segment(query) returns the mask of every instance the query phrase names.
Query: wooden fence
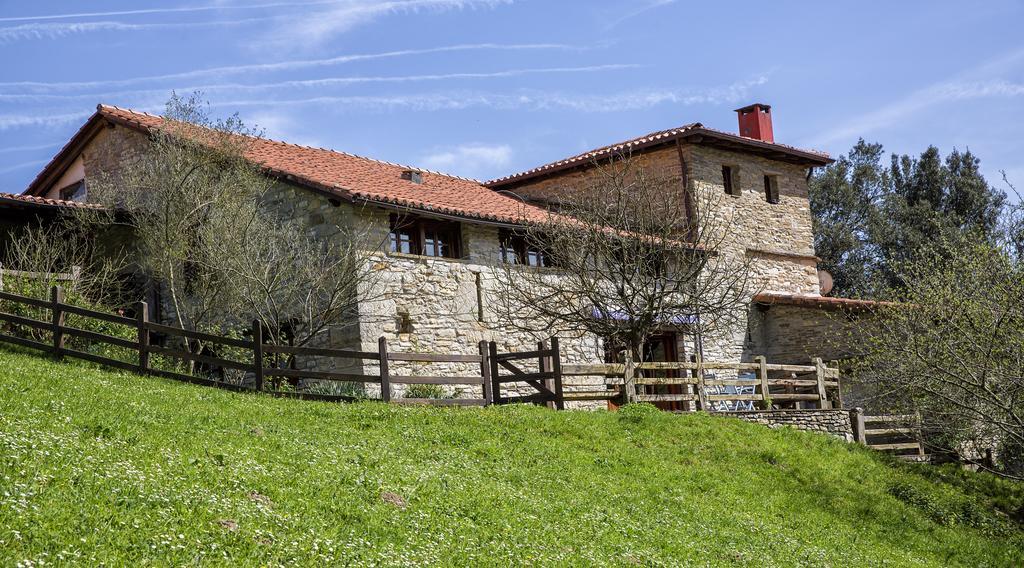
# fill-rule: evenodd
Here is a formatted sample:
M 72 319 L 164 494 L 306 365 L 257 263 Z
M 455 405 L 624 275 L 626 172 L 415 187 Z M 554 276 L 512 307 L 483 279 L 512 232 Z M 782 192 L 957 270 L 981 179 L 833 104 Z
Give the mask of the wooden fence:
M 721 403 L 754 402 L 765 408 L 803 408 L 810 404 L 823 409 L 842 408 L 838 366 L 827 366 L 821 359 L 815 359 L 812 365 L 769 364 L 763 356 L 757 356 L 754 362 L 723 363 L 694 361 L 686 362 L 650 362 L 633 365 L 633 383 L 637 389 L 636 400 L 655 403 L 681 403 L 684 410 L 727 410 Z M 570 377 L 606 375 L 606 384 L 615 388 L 604 392 L 573 391 L 567 392 L 567 400 L 611 400 L 621 398 L 627 368 L 626 364 L 576 365 L 562 365 L 562 373 L 567 379 L 568 388 L 576 387 Z M 729 378 L 718 378 L 718 373 L 726 374 Z
M 253 322 L 249 340 L 181 329 L 148 321 L 148 307 L 144 302 L 137 305 L 135 318 L 92 310 L 65 303 L 61 287 L 52 287 L 50 301 L 0 291 L 0 299 L 20 306 L 49 312 L 46 320 L 0 311 L 0 322 L 7 323 L 0 332 L 0 341 L 52 353 L 56 357 L 77 358 L 109 367 L 235 390 L 256 390 L 282 396 L 322 400 L 354 400 L 363 396 L 324 393 L 323 384 L 345 383 L 377 386 L 380 400 L 394 403 L 472 406 L 518 402 L 548 403 L 562 409 L 560 364 L 561 356 L 557 339 L 552 339 L 550 347 L 540 346 L 538 351 L 501 353 L 494 342 L 480 342 L 476 355 L 391 352 L 385 337 L 380 337 L 377 351 L 359 351 L 265 343 L 260 322 Z M 447 385 L 479 388 L 479 396 L 457 396 L 450 398 L 392 398 L 392 385 Z M 394 362 L 430 364 L 471 364 L 480 370 L 470 376 L 453 376 L 397 374 L 391 371 Z M 105 322 L 134 332 L 131 339 L 67 325 L 69 315 Z M 66 342 L 69 337 L 85 339 L 91 346 L 100 345 L 118 348 L 131 356 L 124 358 L 68 347 Z M 359 373 L 303 368 L 307 364 L 325 360 L 359 367 Z M 520 383 L 520 390 L 536 391 L 535 395 L 502 396 L 502 388 L 508 389 L 511 383 Z M 181 366 L 196 366 L 210 371 L 206 377 L 182 372 Z M 153 365 L 154 355 L 165 361 L 177 361 L 177 365 Z M 196 353 L 184 346 L 201 342 L 205 347 Z M 367 362 L 378 370 L 376 374 L 368 374 L 363 366 Z M 524 363 L 536 362 L 538 370 L 527 369 Z M 498 369 L 512 370 L 513 375 L 502 375 Z M 163 339 L 163 346 L 153 341 L 156 336 Z M 288 366 L 274 365 L 283 358 Z
M 856 441 L 880 451 L 891 453 L 907 460 L 922 461 L 927 460 L 925 449 L 921 441 L 921 434 L 920 417 L 916 415 L 882 415 L 866 416 L 860 408 L 856 408 L 851 413 Z
M 379 339 L 376 352 L 265 343 L 261 326 L 255 321 L 247 338 L 231 337 L 181 329 L 148 321 L 146 303 L 138 304 L 135 317 L 100 312 L 65 303 L 61 287 L 54 286 L 49 301 L 0 291 L 0 298 L 34 315 L 45 311 L 49 317 L 18 315 L 0 309 L 0 341 L 126 370 L 235 390 L 255 390 L 282 396 L 322 400 L 354 400 L 376 390 L 381 401 L 398 403 L 473 406 L 527 402 L 563 409 L 566 401 L 622 401 L 625 364 L 563 364 L 558 338 L 539 343 L 535 351 L 500 352 L 495 342 L 479 342 L 477 355 L 392 352 L 384 336 Z M 751 363 L 677 362 L 630 365 L 640 401 L 680 405 L 680 410 L 726 410 L 723 404 L 757 403 L 763 407 L 794 407 L 841 408 L 838 368 L 825 365 L 819 358 L 813 365 L 771 365 L 761 356 Z M 470 395 L 457 394 L 448 398 L 393 398 L 393 385 L 436 385 L 468 388 Z M 459 364 L 479 369 L 463 375 L 395 373 L 393 363 L 442 364 Z M 68 316 L 112 324 L 122 331 L 121 337 L 68 324 Z M 354 385 L 364 394 L 342 393 L 338 387 Z M 96 345 L 110 347 L 125 357 L 118 358 Z M 571 383 L 574 377 L 589 377 L 585 384 Z M 68 346 L 69 338 L 87 348 Z M 198 369 L 202 375 L 182 370 Z M 335 370 L 339 365 L 352 371 Z M 604 379 L 596 386 L 594 377 Z

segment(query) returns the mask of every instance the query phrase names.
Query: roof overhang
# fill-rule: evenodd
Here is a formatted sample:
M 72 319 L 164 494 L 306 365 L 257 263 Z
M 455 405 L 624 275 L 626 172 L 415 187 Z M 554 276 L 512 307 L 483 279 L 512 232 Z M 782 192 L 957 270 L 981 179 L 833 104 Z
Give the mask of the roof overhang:
M 43 195 L 64 173 L 71 165 L 75 159 L 102 128 L 111 126 L 113 123 L 106 117 L 102 116 L 99 112 L 95 112 L 50 161 L 46 165 L 21 194 L 26 195 L 32 195 L 36 196 Z
M 523 172 L 485 182 L 486 186 L 496 190 L 514 187 L 528 180 L 548 177 L 561 172 L 588 168 L 596 164 L 604 163 L 625 153 L 641 153 L 679 142 L 706 145 L 726 150 L 749 153 L 770 159 L 807 167 L 818 167 L 830 164 L 835 161 L 826 154 L 801 149 L 781 144 L 762 141 L 708 128 L 699 123 L 616 145 L 597 151 L 585 158 L 579 156 Z
M 840 311 L 873 311 L 893 304 L 889 302 L 821 296 L 792 294 L 772 292 L 763 292 L 753 296 L 753 302 L 758 305 L 766 307 L 775 306 L 786 306 L 820 310 Z

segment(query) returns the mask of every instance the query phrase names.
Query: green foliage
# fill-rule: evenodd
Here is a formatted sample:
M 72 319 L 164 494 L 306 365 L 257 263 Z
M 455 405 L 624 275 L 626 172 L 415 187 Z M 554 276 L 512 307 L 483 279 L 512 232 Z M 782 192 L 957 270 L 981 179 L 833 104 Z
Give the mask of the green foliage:
M 461 390 L 458 389 L 453 392 L 447 392 L 441 385 L 425 384 L 411 384 L 406 387 L 403 396 L 405 398 L 434 399 L 449 399 L 458 398 L 461 394 Z
M 654 404 L 640 402 L 642 403 L 631 403 L 626 405 L 619 409 L 617 415 L 620 422 L 638 424 L 650 419 L 651 417 L 658 416 L 661 412 Z
M 915 285 L 893 290 L 882 296 L 895 302 L 878 307 L 870 317 L 854 328 L 848 339 L 864 350 L 851 370 L 858 384 L 890 410 L 900 414 L 920 413 L 928 444 L 956 454 L 968 454 L 989 448 L 1024 445 L 1024 372 L 1024 264 L 1003 250 L 985 242 L 945 239 L 923 249 L 918 259 L 896 265 L 898 277 Z M 1024 479 L 1024 471 L 1014 470 L 1015 463 L 1004 463 L 1001 472 Z
M 988 525 L 998 515 L 984 489 L 992 477 L 963 473 L 966 482 L 926 478 L 919 469 L 893 463 L 876 453 L 819 435 L 764 427 L 709 414 L 671 415 L 638 405 L 625 413 L 644 416 L 626 429 L 617 412 L 559 412 L 523 405 L 470 409 L 401 406 L 376 403 L 328 404 L 228 392 L 7 353 L 0 354 L 0 564 L 161 565 L 491 565 L 1020 566 L 1024 560 L 1024 535 L 1010 520 Z
M 842 296 L 874 296 L 887 286 L 905 287 L 908 283 L 900 277 L 899 264 L 914 259 L 924 247 L 942 239 L 972 235 L 993 244 L 1008 236 L 1000 222 L 1009 213 L 1005 193 L 990 186 L 980 172 L 979 159 L 970 152 L 953 151 L 943 160 L 937 148 L 931 146 L 917 158 L 892 155 L 889 167 L 883 166 L 883 146 L 859 140 L 849 153 L 813 177 L 810 186 L 811 209 L 814 216 L 815 251 L 822 259 L 821 267 L 832 273 L 835 281 L 835 294 Z

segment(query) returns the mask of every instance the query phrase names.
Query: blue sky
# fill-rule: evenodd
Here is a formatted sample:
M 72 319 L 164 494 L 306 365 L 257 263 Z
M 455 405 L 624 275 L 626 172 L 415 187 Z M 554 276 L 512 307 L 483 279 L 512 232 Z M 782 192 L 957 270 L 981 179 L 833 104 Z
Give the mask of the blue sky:
M 860 137 L 883 143 L 889 151 L 918 153 L 931 143 L 944 151 L 969 148 L 980 156 L 989 181 L 997 183 L 1000 169 L 1024 192 L 1024 36 L 1019 31 L 1024 1 L 994 0 L 970 4 L 938 1 L 762 2 L 487 0 L 297 0 L 190 0 L 175 2 L 0 0 L 0 191 L 19 192 L 101 102 L 159 113 L 171 91 L 202 90 L 218 116 L 239 112 L 243 119 L 264 128 L 268 136 L 487 180 L 646 132 L 694 122 L 735 132 L 734 108 L 759 100 L 773 105 L 776 141 L 841 154 Z

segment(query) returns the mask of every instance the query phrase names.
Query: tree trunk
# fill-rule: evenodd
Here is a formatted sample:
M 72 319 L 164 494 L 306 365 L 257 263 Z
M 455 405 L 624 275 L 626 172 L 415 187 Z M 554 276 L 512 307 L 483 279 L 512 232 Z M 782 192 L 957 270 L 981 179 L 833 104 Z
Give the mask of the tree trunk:
M 629 345 L 625 352 L 625 358 L 624 363 L 625 365 L 623 390 L 626 404 L 635 403 L 637 399 L 637 392 L 635 380 L 637 373 L 636 364 L 634 361 L 634 353 L 636 350 L 634 345 Z

